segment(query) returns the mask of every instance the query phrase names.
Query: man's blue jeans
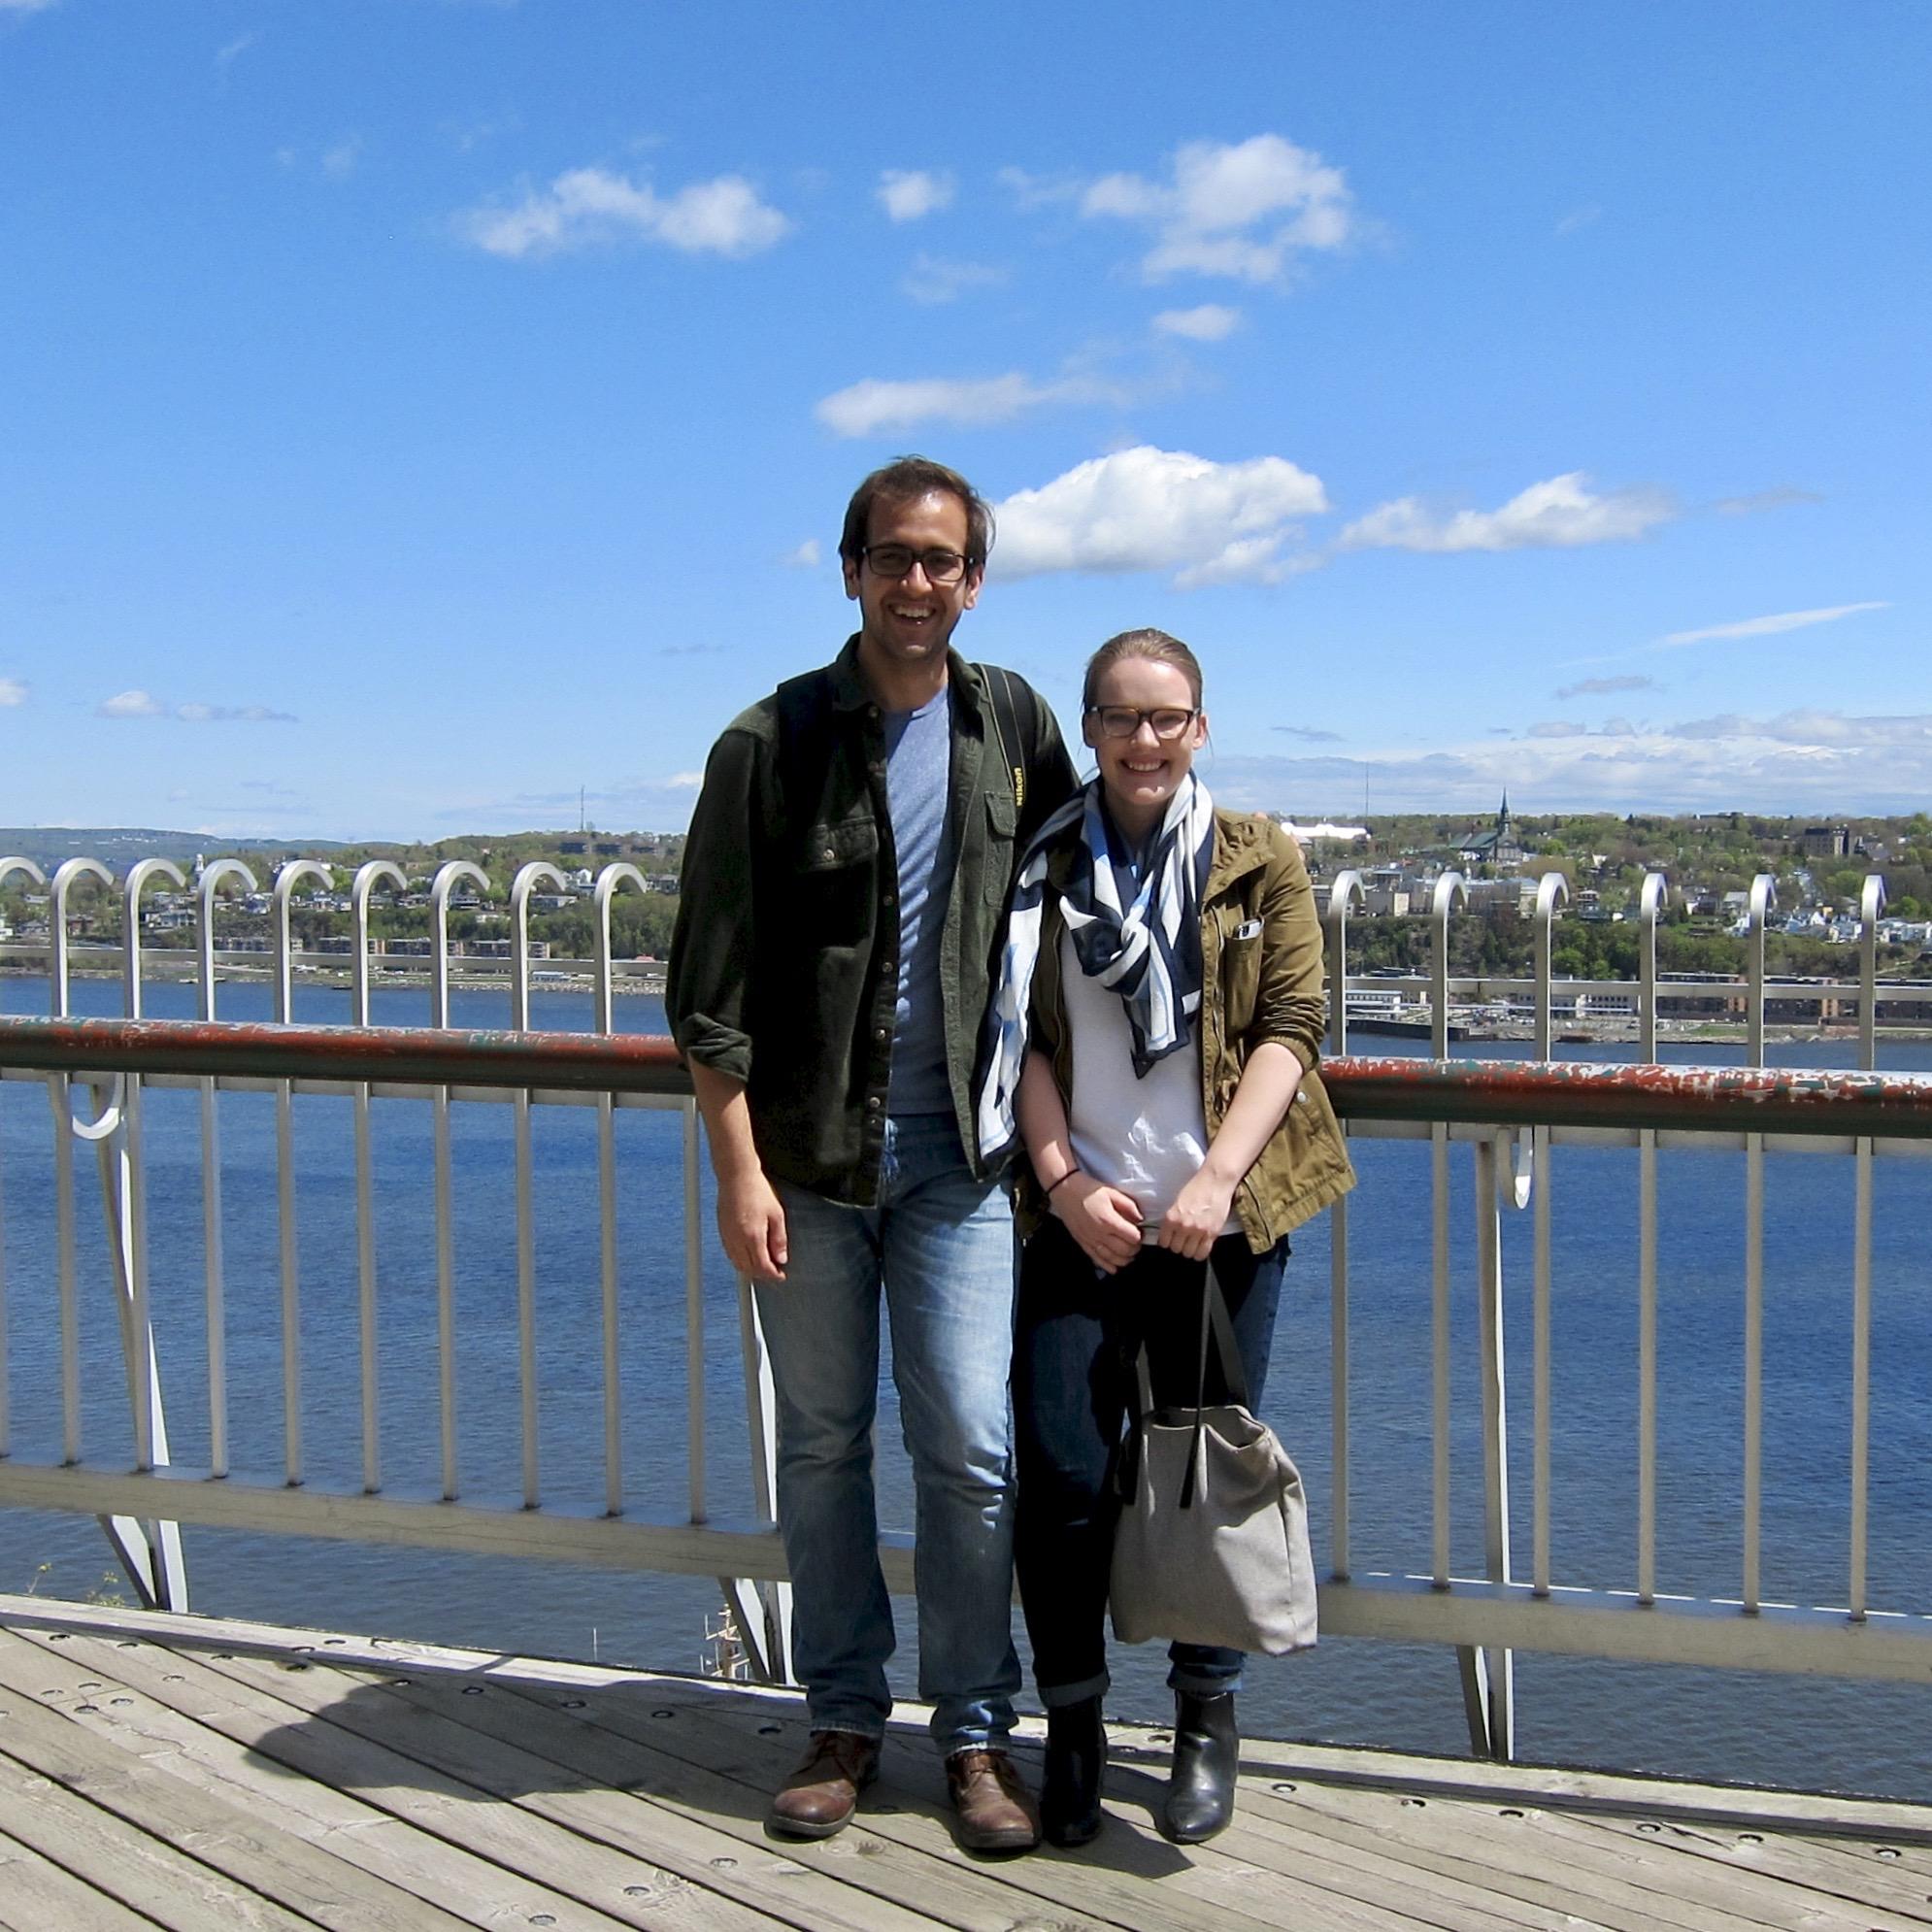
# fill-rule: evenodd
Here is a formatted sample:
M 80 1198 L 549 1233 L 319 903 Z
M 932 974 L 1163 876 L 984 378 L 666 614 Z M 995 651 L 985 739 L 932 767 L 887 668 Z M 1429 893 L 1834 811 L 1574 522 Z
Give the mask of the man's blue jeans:
M 794 1591 L 793 1666 L 807 1688 L 811 1726 L 882 1736 L 891 1705 L 884 1666 L 895 1646 L 891 1608 L 879 1562 L 872 1441 L 879 1371 L 881 1288 L 889 1315 L 902 1426 L 915 1476 L 920 1697 L 933 1702 L 932 1733 L 943 1752 L 1003 1743 L 1013 1723 L 1012 1698 L 1022 1681 L 1011 1635 L 1013 1489 L 1008 1389 L 1016 1269 L 1010 1203 L 1001 1186 L 973 1179 L 949 1116 L 888 1120 L 879 1206 L 856 1209 L 782 1183 L 789 1240 L 785 1281 L 757 1284 L 757 1304 L 777 1389 L 779 1515 Z

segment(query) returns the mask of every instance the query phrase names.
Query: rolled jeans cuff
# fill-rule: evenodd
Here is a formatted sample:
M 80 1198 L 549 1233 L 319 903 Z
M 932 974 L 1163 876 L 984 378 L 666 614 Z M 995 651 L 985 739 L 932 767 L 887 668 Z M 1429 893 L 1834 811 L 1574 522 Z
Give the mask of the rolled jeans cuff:
M 1103 1696 L 1111 1686 L 1111 1678 L 1105 1670 L 1075 1683 L 1040 1687 L 1039 1692 L 1044 1707 L 1049 1711 L 1064 1708 Z

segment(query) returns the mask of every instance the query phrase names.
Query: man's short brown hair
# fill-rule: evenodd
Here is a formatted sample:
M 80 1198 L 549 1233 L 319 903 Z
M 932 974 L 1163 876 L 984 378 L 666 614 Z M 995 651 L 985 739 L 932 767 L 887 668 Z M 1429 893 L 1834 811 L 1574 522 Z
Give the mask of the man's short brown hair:
M 871 510 L 879 500 L 901 503 L 937 493 L 954 496 L 966 510 L 968 525 L 968 568 L 983 566 L 995 537 L 992 509 L 962 476 L 947 466 L 919 455 L 905 455 L 870 473 L 858 486 L 849 504 L 839 547 L 841 558 L 856 568 L 868 541 Z

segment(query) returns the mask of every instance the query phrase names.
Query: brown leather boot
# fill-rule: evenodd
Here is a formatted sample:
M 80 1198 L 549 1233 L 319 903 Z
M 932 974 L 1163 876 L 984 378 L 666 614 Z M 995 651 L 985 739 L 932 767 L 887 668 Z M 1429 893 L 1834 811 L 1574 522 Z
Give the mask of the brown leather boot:
M 767 1829 L 779 1835 L 811 1839 L 826 1838 L 841 1830 L 852 1817 L 859 1793 L 878 1778 L 880 1753 L 879 1741 L 857 1733 L 827 1730 L 813 1732 L 807 1754 L 775 1795 L 767 1818 Z
M 1017 1852 L 1032 1849 L 1040 1842 L 1040 1819 L 1032 1798 L 1015 1763 L 1003 1749 L 967 1749 L 946 1758 L 949 1791 L 957 1815 L 956 1839 L 962 1849 L 979 1851 Z

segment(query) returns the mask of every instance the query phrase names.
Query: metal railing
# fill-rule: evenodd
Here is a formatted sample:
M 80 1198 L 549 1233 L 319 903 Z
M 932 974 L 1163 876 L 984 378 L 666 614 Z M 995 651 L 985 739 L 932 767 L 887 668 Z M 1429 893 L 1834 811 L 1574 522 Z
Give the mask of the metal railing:
M 769 1385 L 749 1293 L 737 1301 L 751 1432 L 748 1481 L 719 1514 L 706 1463 L 704 1241 L 695 1109 L 667 1041 L 613 1034 L 608 936 L 597 963 L 595 1035 L 531 1032 L 526 947 L 512 955 L 512 1028 L 451 1030 L 446 962 L 432 986 L 432 1028 L 371 1027 L 366 966 L 352 988 L 352 1027 L 293 1024 L 284 867 L 273 1025 L 216 1020 L 211 918 L 203 920 L 201 1019 L 144 1019 L 139 945 L 125 956 L 122 1019 L 73 1018 L 70 955 L 55 948 L 50 1017 L 0 1019 L 0 1080 L 44 1083 L 53 1106 L 48 1173 L 61 1398 L 56 1441 L 17 1443 L 8 1399 L 8 1260 L 0 1251 L 0 1504 L 99 1515 L 148 1601 L 184 1608 L 186 1580 L 173 1524 L 192 1523 L 703 1575 L 722 1579 L 758 1668 L 780 1676 L 786 1658 L 783 1554 L 771 1529 Z M 1321 1616 L 1333 1633 L 1456 1647 L 1474 1741 L 1498 1757 L 1513 1751 L 1512 1650 L 1923 1681 L 1932 1671 L 1932 1621 L 1917 1605 L 1869 1602 L 1874 1163 L 1932 1151 L 1932 1081 L 1875 1073 L 1873 929 L 1882 895 L 1868 886 L 1857 1071 L 1764 1069 L 1762 949 L 1770 882 L 1755 890 L 1747 1068 L 1662 1067 L 1656 1055 L 1654 936 L 1663 882 L 1646 885 L 1638 1065 L 1552 1062 L 1551 930 L 1564 892 L 1552 874 L 1538 903 L 1535 1062 L 1449 1060 L 1448 936 L 1462 882 L 1443 880 L 1432 907 L 1434 1059 L 1351 1058 L 1338 1002 L 1325 1078 L 1354 1139 L 1427 1143 L 1429 1365 L 1428 1534 L 1402 1570 L 1364 1571 L 1353 1561 L 1358 1390 L 1352 1361 L 1350 1220 L 1364 1214 L 1369 1187 L 1331 1211 L 1329 1562 Z M 1843 1604 L 1770 1602 L 1764 1589 L 1765 1161 L 1795 1149 L 1849 1160 L 1856 1176 L 1849 1260 Z M 1626 1585 L 1572 1585 L 1554 1571 L 1552 1240 L 1555 1149 L 1628 1149 L 1637 1162 L 1635 1523 Z M 1729 1149 L 1745 1156 L 1741 1453 L 1734 1592 L 1667 1590 L 1658 1564 L 1660 1161 L 1693 1161 Z M 599 1361 L 604 1421 L 595 1503 L 553 1497 L 540 1454 L 546 1403 L 537 1302 L 535 1115 L 572 1108 L 596 1110 Z M 458 1448 L 458 1241 L 450 1177 L 450 1115 L 493 1102 L 513 1109 L 516 1493 L 497 1501 L 469 1494 Z M 383 1468 L 383 1274 L 373 1192 L 372 1113 L 429 1111 L 436 1306 L 434 1363 L 416 1363 L 411 1398 L 437 1408 L 438 1469 L 420 1494 Z M 359 1481 L 317 1478 L 302 1429 L 313 1396 L 302 1354 L 307 1284 L 297 1237 L 296 1127 L 313 1095 L 348 1099 L 353 1133 L 354 1242 L 321 1293 L 357 1298 Z M 230 1451 L 221 1132 L 226 1094 L 273 1096 L 283 1439 L 279 1459 L 237 1467 Z M 171 1465 L 148 1280 L 149 1169 L 143 1093 L 176 1087 L 197 1092 L 206 1309 L 199 1373 L 169 1362 L 207 1404 L 205 1463 Z M 635 1495 L 621 1457 L 622 1242 L 643 1237 L 682 1247 L 686 1395 L 684 1494 Z M 131 1455 L 97 1455 L 83 1437 L 83 1282 L 71 1152 L 78 1136 L 98 1149 L 110 1275 L 131 1399 Z M 1508 1400 L 1503 1220 L 1531 1209 L 1530 1574 L 1514 1566 L 1511 1461 L 1525 1462 Z M 627 1200 L 614 1122 L 634 1108 L 676 1112 L 682 1183 L 674 1202 Z M 1452 1149 L 1471 1148 L 1477 1335 L 1470 1388 L 1454 1346 Z M 1473 1413 L 1480 1449 L 1482 1564 L 1457 1574 L 1454 1455 Z M 1344 983 L 1352 883 L 1345 874 L 1328 902 L 1331 983 Z M 893 1588 L 911 1587 L 910 1540 L 888 1535 L 883 1553 Z M 606 937 L 610 900 L 627 867 L 607 871 L 596 898 Z M 526 867 L 513 895 L 519 914 L 543 870 Z M 365 867 L 354 891 L 360 920 L 379 874 Z M 130 916 L 153 862 L 123 883 Z M 54 877 L 56 901 L 88 863 L 76 860 Z M 448 866 L 436 881 L 440 913 L 459 873 Z M 620 1213 L 649 1226 L 620 1236 Z

